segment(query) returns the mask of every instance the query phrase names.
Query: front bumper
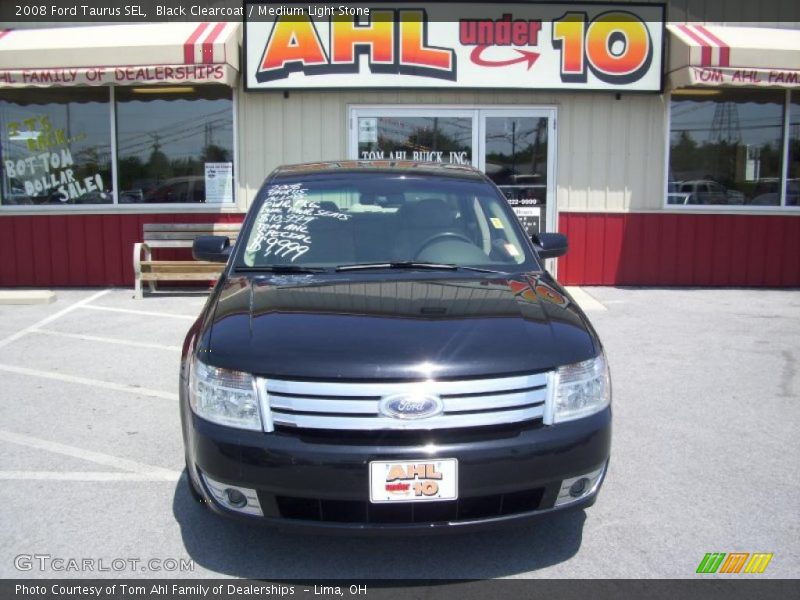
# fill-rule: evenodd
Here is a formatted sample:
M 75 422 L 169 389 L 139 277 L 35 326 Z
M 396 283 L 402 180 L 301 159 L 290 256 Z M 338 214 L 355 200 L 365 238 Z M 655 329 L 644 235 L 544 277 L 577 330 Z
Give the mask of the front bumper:
M 266 433 L 240 430 L 219 426 L 197 417 L 183 402 L 184 439 L 190 476 L 210 506 L 217 514 L 275 525 L 283 529 L 341 532 L 406 532 L 478 529 L 533 520 L 564 510 L 584 508 L 594 503 L 606 469 L 590 493 L 566 505 L 555 506 L 563 480 L 606 466 L 610 455 L 611 408 L 586 418 L 557 425 L 528 428 L 511 435 L 458 443 L 437 443 L 435 432 L 426 444 L 403 444 L 345 443 L 305 439 L 289 433 Z M 429 460 L 437 457 L 458 459 L 458 501 L 374 505 L 369 502 L 369 462 L 376 460 Z M 264 517 L 252 516 L 233 511 L 214 500 L 199 474 L 203 473 L 215 481 L 256 490 Z

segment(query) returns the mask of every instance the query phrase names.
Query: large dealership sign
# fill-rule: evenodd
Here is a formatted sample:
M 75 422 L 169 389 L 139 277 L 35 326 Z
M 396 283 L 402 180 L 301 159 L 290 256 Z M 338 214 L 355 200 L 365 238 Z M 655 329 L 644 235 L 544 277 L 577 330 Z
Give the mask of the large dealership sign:
M 354 5 L 247 3 L 245 27 L 245 89 L 348 88 L 424 88 L 559 89 L 661 91 L 664 32 L 664 7 L 660 5 L 615 4 L 487 3 L 459 3 L 440 2 L 421 4 L 364 4 Z

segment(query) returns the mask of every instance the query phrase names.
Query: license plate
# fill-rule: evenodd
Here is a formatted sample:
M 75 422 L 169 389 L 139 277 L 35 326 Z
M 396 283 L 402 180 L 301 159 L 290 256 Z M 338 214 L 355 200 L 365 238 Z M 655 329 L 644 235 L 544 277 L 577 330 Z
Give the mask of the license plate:
M 377 503 L 416 502 L 454 500 L 458 498 L 458 466 L 457 459 L 437 459 L 433 460 L 403 461 L 375 461 L 369 463 L 370 502 Z

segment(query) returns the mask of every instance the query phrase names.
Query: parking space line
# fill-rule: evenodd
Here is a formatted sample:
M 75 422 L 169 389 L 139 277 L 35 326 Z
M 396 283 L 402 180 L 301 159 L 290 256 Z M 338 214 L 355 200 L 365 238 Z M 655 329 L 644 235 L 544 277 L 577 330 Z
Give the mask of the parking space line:
M 182 473 L 177 471 L 168 473 L 153 472 L 149 473 L 84 472 L 31 471 L 0 471 L 0 480 L 40 480 L 63 481 L 98 482 L 128 481 L 141 482 L 156 482 L 160 481 L 175 482 L 181 478 Z
M 567 286 L 566 289 L 581 308 L 585 311 L 606 311 L 608 310 L 606 306 L 581 287 L 573 286 Z
M 170 313 L 154 311 L 150 311 L 130 309 L 85 304 L 77 308 L 123 313 L 161 317 L 168 317 L 194 321 L 196 317 L 188 315 Z
M 0 347 L 3 347 L 16 340 L 26 335 L 32 331 L 56 320 L 76 309 L 80 308 L 110 292 L 110 288 L 100 291 L 61 310 L 1 340 L 0 341 Z
M 18 374 L 55 380 L 70 383 L 75 383 L 92 387 L 106 389 L 131 393 L 174 401 L 178 400 L 178 394 L 120 383 L 116 383 L 53 372 L 10 365 L 0 364 L 0 371 L 4 371 Z
M 92 341 L 152 349 L 156 349 L 180 352 L 181 350 L 180 346 L 165 345 L 161 344 L 120 339 L 64 332 L 47 329 L 35 329 L 29 333 L 56 336 L 87 341 Z
M 176 471 L 102 453 L 88 450 L 35 437 L 4 430 L 0 430 L 0 441 L 6 442 L 59 454 L 115 468 L 132 473 L 144 474 L 151 476 L 177 478 Z

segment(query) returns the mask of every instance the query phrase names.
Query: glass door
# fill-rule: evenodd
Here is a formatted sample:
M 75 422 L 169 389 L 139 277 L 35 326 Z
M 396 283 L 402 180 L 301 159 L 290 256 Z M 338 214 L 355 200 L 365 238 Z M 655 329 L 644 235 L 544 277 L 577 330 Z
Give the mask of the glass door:
M 555 108 L 501 108 L 421 106 L 387 106 L 350 107 L 350 125 L 349 158 L 361 160 L 399 160 L 439 162 L 471 165 L 480 168 L 500 187 L 520 220 L 530 235 L 543 231 L 554 231 L 556 222 L 555 189 Z
M 553 148 L 554 144 L 555 109 L 480 109 L 479 114 L 479 166 L 502 190 L 529 235 L 555 229 L 554 172 Z

